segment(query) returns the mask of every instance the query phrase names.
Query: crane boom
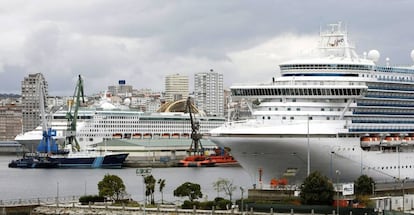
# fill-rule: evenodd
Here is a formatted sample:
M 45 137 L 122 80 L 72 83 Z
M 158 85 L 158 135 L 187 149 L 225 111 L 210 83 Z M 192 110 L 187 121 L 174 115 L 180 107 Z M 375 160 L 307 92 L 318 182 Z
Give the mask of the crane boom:
M 83 81 L 80 74 L 79 74 L 77 83 L 75 89 L 72 101 L 69 104 L 68 111 L 66 115 L 66 119 L 68 120 L 68 126 L 66 136 L 66 144 L 70 144 L 72 148 L 72 150 L 79 151 L 80 147 L 78 142 L 76 138 L 76 131 L 78 115 L 78 112 L 81 100 L 82 98 L 82 103 L 84 103 L 84 92 Z
M 47 122 L 46 118 L 45 103 L 45 99 L 46 95 L 44 81 L 41 74 L 39 73 L 36 78 L 37 78 L 37 83 L 36 90 L 39 97 L 39 108 L 41 117 L 42 135 L 42 139 L 37 147 L 37 152 L 42 153 L 57 153 L 58 151 L 58 146 L 57 146 L 55 141 L 52 136 L 56 136 L 56 131 L 49 128 Z

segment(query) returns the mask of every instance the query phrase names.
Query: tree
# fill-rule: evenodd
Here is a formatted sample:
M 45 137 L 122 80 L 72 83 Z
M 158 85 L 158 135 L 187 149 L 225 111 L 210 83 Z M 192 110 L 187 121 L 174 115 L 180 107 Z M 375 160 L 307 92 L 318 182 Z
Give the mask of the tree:
M 102 180 L 98 183 L 99 196 L 103 196 L 108 198 L 112 200 L 119 200 L 123 198 L 126 195 L 125 186 L 121 178 L 115 175 L 106 174 Z
M 156 180 L 152 175 L 149 175 L 144 177 L 144 182 L 146 186 L 145 196 L 150 196 L 150 200 L 151 204 L 155 204 L 154 197 L 155 188 Z
M 318 171 L 314 171 L 305 180 L 301 186 L 301 191 L 300 195 L 302 204 L 315 205 L 329 205 L 332 203 L 334 194 L 333 186 L 326 176 L 322 176 Z
M 165 179 L 159 179 L 157 183 L 159 184 L 159 190 L 161 194 L 161 202 L 163 205 L 163 190 L 165 186 Z
M 375 186 L 374 180 L 366 175 L 362 175 L 354 182 L 355 184 L 355 194 L 358 195 L 369 195 L 373 193 L 372 191 L 374 190 Z
M 199 184 L 197 184 L 189 182 L 185 182 L 174 190 L 173 195 L 179 197 L 188 197 L 191 202 L 196 199 L 201 198 L 203 195 L 201 191 L 201 188 Z
M 221 191 L 222 191 L 227 195 L 229 196 L 229 200 L 232 201 L 232 194 L 237 188 L 237 186 L 233 185 L 233 182 L 227 179 L 220 178 L 215 182 L 214 181 L 213 186 L 215 190 L 219 193 Z

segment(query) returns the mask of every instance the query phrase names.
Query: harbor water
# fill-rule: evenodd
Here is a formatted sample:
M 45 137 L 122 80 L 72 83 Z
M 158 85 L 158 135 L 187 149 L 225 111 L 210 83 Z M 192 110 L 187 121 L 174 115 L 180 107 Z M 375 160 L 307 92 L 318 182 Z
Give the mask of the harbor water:
M 93 195 L 98 194 L 97 184 L 101 181 L 106 174 L 111 174 L 119 176 L 123 181 L 126 187 L 126 191 L 133 200 L 140 201 L 144 200 L 144 185 L 142 176 L 136 174 L 136 168 L 110 169 L 30 169 L 8 168 L 8 163 L 12 160 L 18 158 L 15 156 L 0 156 L 0 200 L 43 198 L 62 196 L 70 196 Z M 237 188 L 233 193 L 233 199 L 237 199 L 241 197 L 241 192 L 239 187 L 243 187 L 244 189 L 251 188 L 254 183 L 252 178 L 240 167 L 208 167 L 204 168 L 152 168 L 152 174 L 156 180 L 161 179 L 165 179 L 166 186 L 163 190 L 163 200 L 169 202 L 179 202 L 186 199 L 173 197 L 173 190 L 186 181 L 190 182 L 200 184 L 203 195 L 203 199 L 207 199 L 211 200 L 218 196 L 225 197 L 223 192 L 218 193 L 214 190 L 213 183 L 220 178 L 231 180 Z M 161 201 L 161 195 L 157 183 L 156 188 L 155 197 L 156 201 Z

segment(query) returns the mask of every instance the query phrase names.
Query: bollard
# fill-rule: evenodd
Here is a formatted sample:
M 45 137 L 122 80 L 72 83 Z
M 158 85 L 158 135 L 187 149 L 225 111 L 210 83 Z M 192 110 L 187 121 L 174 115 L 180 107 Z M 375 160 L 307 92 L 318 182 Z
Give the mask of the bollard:
M 314 209 L 311 209 L 311 214 L 313 215 L 314 213 Z
M 350 211 L 350 215 L 352 215 L 352 211 Z
M 156 215 L 158 215 L 160 211 L 160 206 L 158 204 L 157 207 Z
M 253 214 L 253 208 L 251 206 L 250 210 L 250 214 L 254 215 Z
M 273 208 L 270 209 L 270 214 L 273 215 L 274 211 L 273 213 Z
M 212 215 L 216 214 L 215 213 L 215 206 L 212 206 L 212 210 L 210 211 L 212 211 Z
M 336 214 L 334 209 L 332 213 L 334 215 Z
M 193 214 L 195 215 L 196 213 L 196 207 L 197 206 L 193 205 Z
M 91 209 L 91 202 L 88 202 L 89 209 Z
M 293 215 L 294 213 L 293 209 L 291 209 L 290 214 Z

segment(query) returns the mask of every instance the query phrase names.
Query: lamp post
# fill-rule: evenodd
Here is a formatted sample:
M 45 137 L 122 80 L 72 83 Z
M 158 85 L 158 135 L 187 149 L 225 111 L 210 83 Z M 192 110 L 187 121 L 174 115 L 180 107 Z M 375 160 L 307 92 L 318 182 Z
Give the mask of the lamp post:
M 372 195 L 375 196 L 375 183 L 371 183 Z
M 333 154 L 336 152 L 332 151 L 330 153 L 330 180 L 333 181 Z
M 57 181 L 57 190 L 56 203 L 57 207 L 59 207 L 59 181 Z
M 307 116 L 307 176 L 311 175 L 310 174 L 310 138 L 309 123 L 309 113 Z
M 337 199 L 336 203 L 337 207 L 337 214 L 339 214 L 339 190 L 340 192 L 339 187 L 339 175 L 342 173 L 338 170 L 336 170 L 336 181 L 337 195 Z
M 402 208 L 403 213 L 405 210 L 405 195 L 404 184 L 407 179 L 410 179 L 407 177 L 401 180 L 402 192 L 403 201 Z
M 244 205 L 243 204 L 243 200 L 244 188 L 242 187 L 240 187 L 241 193 L 241 211 L 243 214 L 243 209 Z

